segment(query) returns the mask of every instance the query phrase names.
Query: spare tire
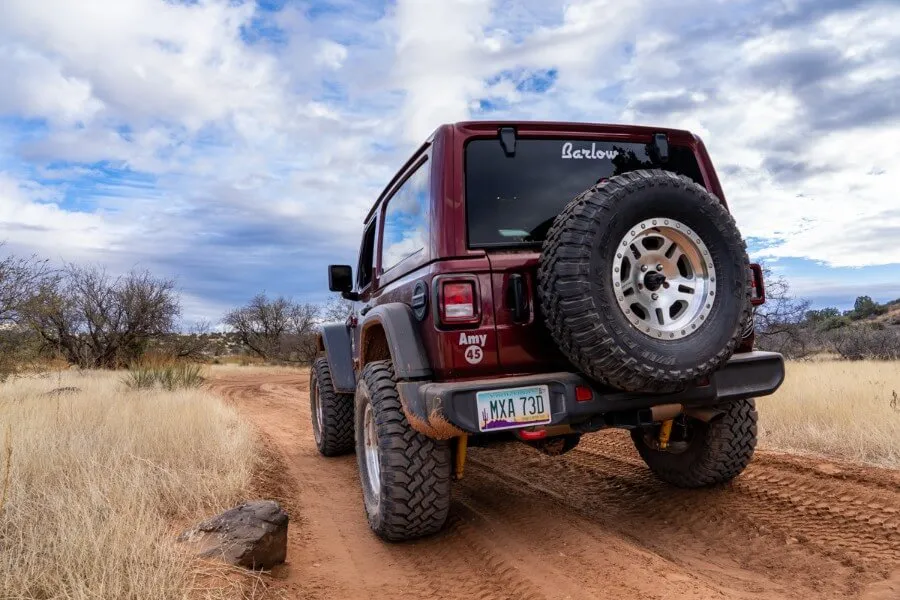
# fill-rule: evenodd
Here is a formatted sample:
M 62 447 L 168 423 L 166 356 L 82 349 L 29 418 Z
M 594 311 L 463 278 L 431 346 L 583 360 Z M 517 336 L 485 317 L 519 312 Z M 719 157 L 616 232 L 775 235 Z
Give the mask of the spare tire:
M 552 337 L 571 362 L 593 380 L 627 391 L 672 392 L 716 370 L 730 358 L 751 315 L 748 256 L 735 221 L 717 197 L 689 179 L 663 170 L 640 170 L 616 176 L 578 195 L 556 218 L 544 242 L 538 275 L 541 306 Z

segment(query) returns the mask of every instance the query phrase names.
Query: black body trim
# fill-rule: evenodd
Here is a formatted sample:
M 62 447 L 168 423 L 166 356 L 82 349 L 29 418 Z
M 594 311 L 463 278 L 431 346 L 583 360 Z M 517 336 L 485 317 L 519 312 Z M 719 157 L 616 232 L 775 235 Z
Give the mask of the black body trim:
M 331 373 L 333 386 L 337 393 L 355 393 L 356 381 L 353 365 L 352 345 L 350 333 L 346 324 L 340 323 L 333 323 L 322 326 L 322 339 Z

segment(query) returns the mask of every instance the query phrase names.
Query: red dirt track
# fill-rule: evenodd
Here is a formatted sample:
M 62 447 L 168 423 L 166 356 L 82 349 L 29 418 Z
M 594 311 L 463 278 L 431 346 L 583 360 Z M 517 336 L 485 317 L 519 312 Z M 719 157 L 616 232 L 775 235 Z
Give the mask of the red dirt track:
M 681 491 L 656 481 L 648 471 L 622 431 L 609 431 L 586 436 L 576 450 L 553 459 L 519 444 L 471 451 L 464 479 L 454 485 L 450 522 L 444 532 L 434 537 L 406 544 L 384 544 L 369 531 L 363 512 L 355 456 L 328 459 L 317 454 L 311 431 L 306 374 L 249 372 L 219 376 L 212 386 L 258 427 L 266 448 L 267 464 L 258 481 L 259 493 L 280 500 L 292 517 L 287 564 L 266 577 L 273 598 L 442 598 L 515 599 L 612 598 L 764 599 L 861 598 L 868 600 L 900 600 L 900 472 L 759 451 L 747 471 L 730 486 L 708 490 Z

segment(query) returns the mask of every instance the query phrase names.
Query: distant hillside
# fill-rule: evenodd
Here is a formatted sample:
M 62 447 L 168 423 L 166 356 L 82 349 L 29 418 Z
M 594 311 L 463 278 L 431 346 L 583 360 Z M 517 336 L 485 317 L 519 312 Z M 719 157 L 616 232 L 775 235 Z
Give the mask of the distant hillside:
M 873 359 L 888 360 L 900 360 L 900 298 L 881 305 L 869 296 L 861 296 L 856 299 L 853 309 L 842 311 L 836 308 L 808 310 L 808 304 L 785 295 L 771 297 L 757 312 L 756 321 L 757 346 L 763 349 L 778 351 L 790 358 L 803 358 L 813 354 L 830 353 L 849 360 Z

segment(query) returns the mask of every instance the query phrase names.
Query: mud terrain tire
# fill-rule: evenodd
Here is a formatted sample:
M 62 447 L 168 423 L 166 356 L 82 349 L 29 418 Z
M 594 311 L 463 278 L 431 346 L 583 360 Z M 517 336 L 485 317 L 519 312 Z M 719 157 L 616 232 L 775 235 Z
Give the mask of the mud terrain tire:
M 310 372 L 309 390 L 312 425 L 317 448 L 322 455 L 330 457 L 346 454 L 354 450 L 353 424 L 353 397 L 348 394 L 339 394 L 335 391 L 328 361 L 324 357 L 316 360 Z
M 380 537 L 389 541 L 403 541 L 436 533 L 444 526 L 449 512 L 451 475 L 451 450 L 449 442 L 431 439 L 412 429 L 405 417 L 397 391 L 392 361 L 377 361 L 366 364 L 358 381 L 355 399 L 355 423 L 356 451 L 366 512 L 371 529 Z M 378 481 L 374 483 L 367 465 L 367 414 L 371 419 L 369 433 L 374 433 L 378 457 L 377 465 Z
M 724 414 L 706 423 L 696 420 L 691 421 L 694 433 L 686 448 L 680 452 L 660 451 L 650 446 L 647 438 L 655 436 L 656 428 L 650 430 L 632 429 L 632 438 L 636 448 L 647 465 L 659 479 L 682 488 L 698 488 L 728 482 L 741 473 L 751 460 L 757 442 L 757 416 L 754 399 L 748 399 L 727 404 L 720 407 Z
M 645 392 L 671 392 L 716 370 L 730 358 L 751 315 L 748 259 L 743 241 L 733 219 L 721 202 L 712 194 L 686 177 L 662 170 L 638 170 L 614 177 L 581 193 L 557 216 L 546 237 L 538 271 L 540 305 L 553 339 L 571 362 L 595 381 L 626 391 Z M 689 245 L 701 237 L 695 256 L 704 269 L 710 256 L 713 266 L 707 279 L 708 295 L 698 292 L 691 309 L 694 320 L 685 331 L 645 333 L 634 312 L 627 314 L 620 297 L 613 276 L 616 261 L 622 261 L 623 241 L 646 225 L 648 234 L 665 228 L 650 225 L 668 219 L 695 233 L 684 237 Z M 645 279 L 638 287 L 644 293 L 652 288 Z M 665 320 L 658 309 L 646 318 Z

